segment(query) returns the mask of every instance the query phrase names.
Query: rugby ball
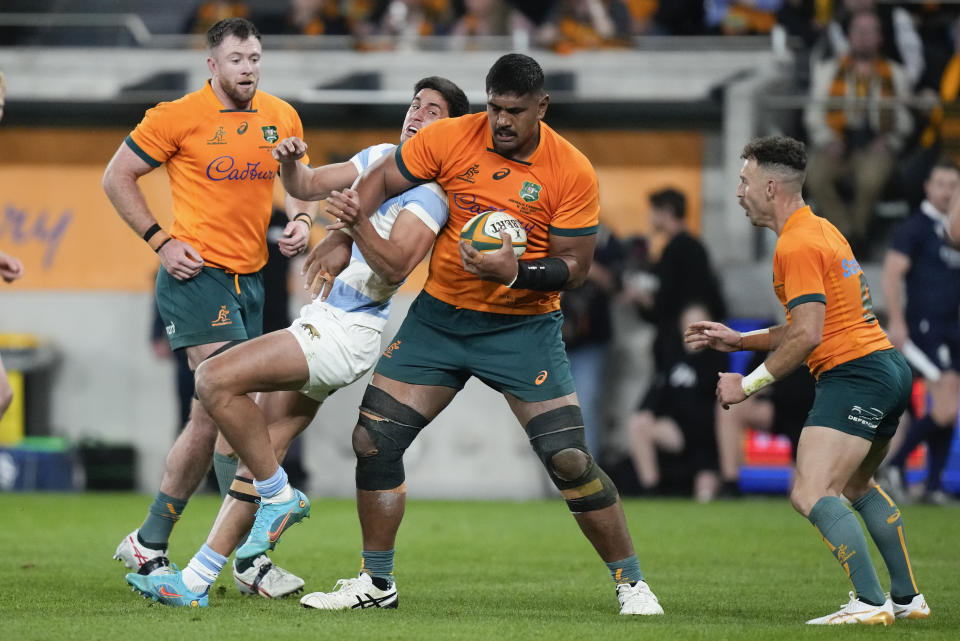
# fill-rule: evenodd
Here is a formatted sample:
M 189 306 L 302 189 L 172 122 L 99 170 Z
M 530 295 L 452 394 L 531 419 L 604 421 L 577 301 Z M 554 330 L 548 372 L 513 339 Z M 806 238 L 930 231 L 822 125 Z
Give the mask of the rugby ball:
M 505 231 L 509 233 L 512 239 L 512 246 L 514 254 L 518 259 L 525 252 L 527 241 L 526 231 L 520 222 L 508 213 L 501 211 L 487 211 L 472 217 L 463 227 L 460 234 L 461 240 L 470 242 L 474 248 L 483 253 L 491 253 L 500 249 L 502 245 L 501 232 Z

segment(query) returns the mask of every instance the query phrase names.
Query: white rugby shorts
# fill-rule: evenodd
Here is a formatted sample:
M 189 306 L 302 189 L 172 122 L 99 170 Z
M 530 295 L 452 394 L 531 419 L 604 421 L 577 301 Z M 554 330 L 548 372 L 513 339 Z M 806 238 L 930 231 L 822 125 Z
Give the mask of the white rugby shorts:
M 291 332 L 298 342 L 307 360 L 309 371 L 309 381 L 298 391 L 321 403 L 330 393 L 357 380 L 375 364 L 381 352 L 381 331 L 351 322 L 347 314 L 329 305 L 322 303 L 313 303 L 302 308 L 299 316 L 287 330 Z

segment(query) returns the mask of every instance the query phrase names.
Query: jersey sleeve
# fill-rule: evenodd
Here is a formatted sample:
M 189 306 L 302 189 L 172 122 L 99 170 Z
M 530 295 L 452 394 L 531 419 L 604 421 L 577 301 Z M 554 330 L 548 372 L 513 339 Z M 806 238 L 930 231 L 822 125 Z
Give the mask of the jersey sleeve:
M 450 147 L 450 142 L 453 138 L 448 132 L 458 119 L 446 119 L 432 123 L 429 127 L 422 128 L 415 136 L 400 144 L 397 148 L 395 154 L 396 162 L 399 170 L 404 177 L 414 183 L 424 183 L 439 177 L 443 172 L 443 164 L 442 159 L 446 157 Z
M 446 195 L 437 183 L 432 182 L 416 186 L 402 193 L 399 200 L 401 208 L 409 211 L 415 215 L 436 235 L 447 221 L 449 213 Z
M 597 234 L 599 222 L 599 190 L 597 177 L 592 167 L 584 157 L 574 165 L 574 171 L 566 172 L 559 182 L 565 186 L 558 206 L 550 222 L 550 233 L 562 236 L 579 236 Z
M 152 167 L 158 167 L 175 154 L 179 148 L 183 137 L 184 130 L 179 124 L 185 122 L 190 122 L 190 118 L 179 112 L 176 103 L 166 102 L 147 110 L 142 120 L 128 136 L 125 141 L 129 148 Z
M 786 306 L 788 310 L 798 305 L 809 302 L 817 302 L 826 303 L 826 287 L 825 282 L 826 262 L 821 249 L 815 245 L 801 245 L 797 244 L 785 248 L 778 253 L 778 260 L 780 260 L 784 282 Z

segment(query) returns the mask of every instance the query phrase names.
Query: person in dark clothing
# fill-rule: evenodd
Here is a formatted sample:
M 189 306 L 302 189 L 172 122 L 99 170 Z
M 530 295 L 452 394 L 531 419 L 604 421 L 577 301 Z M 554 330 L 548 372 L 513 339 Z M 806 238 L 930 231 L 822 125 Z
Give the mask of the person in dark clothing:
M 641 315 L 655 325 L 657 331 L 654 343 L 654 360 L 657 370 L 663 369 L 682 354 L 682 337 L 677 323 L 682 310 L 695 300 L 705 305 L 711 318 L 720 319 L 726 317 L 726 308 L 719 282 L 711 266 L 708 254 L 703 244 L 686 230 L 686 198 L 680 191 L 669 188 L 654 192 L 650 197 L 652 228 L 665 235 L 668 241 L 652 271 L 659 284 L 652 295 L 636 291 L 633 296 L 639 305 Z
M 631 457 L 644 493 L 667 491 L 678 485 L 686 492 L 692 487 L 695 498 L 702 501 L 710 500 L 717 490 L 717 445 L 714 426 L 717 372 L 727 368 L 728 358 L 725 354 L 709 350 L 693 351 L 681 343 L 678 350 L 683 354 L 667 367 L 659 369 L 651 386 L 640 406 L 630 419 L 628 430 Z M 695 302 L 684 308 L 677 321 L 679 327 L 685 327 L 693 322 L 711 319 L 705 305 Z M 669 473 L 661 474 L 660 453 L 670 455 Z M 670 476 L 671 483 L 661 483 L 661 476 Z
M 561 298 L 561 307 L 564 317 L 561 331 L 571 365 L 574 381 L 584 418 L 587 447 L 596 459 L 601 457 L 603 444 L 603 419 L 600 411 L 608 346 L 613 334 L 611 311 L 612 297 L 620 290 L 624 255 L 623 245 L 608 227 L 601 224 L 598 230 L 593 260 L 585 282 L 578 288 L 564 292 Z

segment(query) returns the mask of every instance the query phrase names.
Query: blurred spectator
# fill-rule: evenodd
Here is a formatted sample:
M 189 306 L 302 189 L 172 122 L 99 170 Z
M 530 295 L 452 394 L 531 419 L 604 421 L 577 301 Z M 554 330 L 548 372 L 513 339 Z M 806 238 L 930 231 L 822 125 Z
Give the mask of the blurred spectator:
M 862 11 L 852 16 L 849 25 L 850 53 L 823 62 L 814 69 L 809 104 L 805 113 L 805 122 L 812 146 L 808 168 L 807 184 L 818 213 L 831 221 L 857 251 L 863 252 L 874 209 L 895 166 L 896 159 L 912 129 L 912 119 L 902 100 L 910 98 L 908 82 L 900 65 L 880 55 L 882 33 L 876 12 Z
M 825 30 L 825 37 L 816 54 L 819 59 L 844 56 L 851 52 L 851 44 L 848 39 L 849 25 L 854 15 L 863 11 L 874 12 L 879 19 L 882 36 L 881 55 L 902 65 L 911 89 L 916 86 L 922 75 L 925 64 L 923 43 L 918 33 L 912 16 L 908 10 L 902 7 L 894 6 L 890 2 L 880 3 L 875 0 L 841 0 Z
M 6 87 L 4 75 L 1 69 L 0 71 L 0 120 L 2 120 L 4 112 L 5 101 Z
M 650 195 L 650 218 L 653 231 L 663 235 L 666 241 L 659 259 L 653 267 L 652 278 L 633 278 L 626 284 L 625 295 L 637 305 L 642 316 L 656 326 L 657 334 L 654 343 L 654 361 L 657 370 L 661 370 L 676 360 L 678 348 L 682 343 L 682 333 L 677 324 L 681 311 L 694 301 L 705 303 L 712 319 L 725 318 L 726 310 L 719 282 L 710 264 L 709 257 L 704 245 L 686 230 L 686 198 L 680 191 L 667 188 Z
M 714 31 L 724 35 L 745 35 L 770 33 L 776 21 L 776 12 L 783 6 L 784 0 L 706 0 L 704 4 L 706 11 L 705 21 L 708 31 Z
M 790 440 L 792 456 L 795 460 L 800 433 L 815 396 L 815 380 L 806 367 L 799 367 L 786 377 L 764 388 L 744 401 L 730 406 L 725 411 L 717 403 L 715 421 L 721 485 L 717 497 L 731 498 L 740 495 L 739 484 L 739 473 L 744 453 L 744 433 L 746 429 L 785 435 Z M 744 371 L 750 372 L 764 362 L 767 352 L 756 352 Z
M 960 171 L 952 161 L 940 161 L 934 167 L 924 185 L 926 198 L 915 212 L 897 229 L 884 263 L 883 285 L 888 315 L 887 334 L 893 344 L 905 354 L 918 373 L 924 376 L 926 389 L 930 397 L 929 412 L 913 422 L 903 442 L 885 470 L 883 476 L 891 490 L 903 500 L 903 472 L 907 457 L 922 441 L 928 444 L 928 470 L 925 497 L 928 502 L 941 504 L 950 500 L 943 490 L 941 477 L 946 465 L 960 404 L 960 258 L 960 251 L 952 244 L 947 231 L 947 215 L 951 201 L 960 190 Z
M 557 0 L 550 18 L 538 31 L 537 40 L 542 46 L 549 47 L 560 53 L 568 53 L 581 49 L 591 49 L 628 45 L 628 24 L 626 10 L 619 0 Z M 611 8 L 618 12 L 619 20 L 615 21 L 611 15 Z
M 775 15 L 777 24 L 781 26 L 788 36 L 798 38 L 802 44 L 802 52 L 803 64 L 808 65 L 809 61 L 810 50 L 819 37 L 827 22 L 822 11 L 818 11 L 818 5 L 823 4 L 815 0 L 785 0 Z
M 704 0 L 624 0 L 628 13 L 632 20 L 632 32 L 656 35 L 701 35 L 705 32 L 704 15 Z
M 349 15 L 342 10 L 340 0 L 290 0 L 287 10 L 282 13 L 267 13 L 257 16 L 255 21 L 262 34 L 326 35 L 346 35 L 351 33 Z
M 932 157 L 943 155 L 951 158 L 956 162 L 960 162 L 960 102 L 958 98 L 960 94 L 960 16 L 953 22 L 954 52 L 945 65 L 939 80 L 938 91 L 940 104 L 931 111 L 928 123 L 920 139 L 920 145 Z
M 717 491 L 717 451 L 714 424 L 717 372 L 727 370 L 728 355 L 712 350 L 692 351 L 683 343 L 678 330 L 676 340 L 681 343 L 674 352 L 679 357 L 666 368 L 658 369 L 653 383 L 639 407 L 629 420 L 628 435 L 631 456 L 643 493 L 657 493 L 669 489 L 661 486 L 660 452 L 670 455 L 668 471 L 663 474 L 671 477 L 671 484 L 680 484 L 686 492 L 691 485 L 694 496 L 701 501 L 709 501 Z M 696 321 L 713 320 L 704 304 L 692 303 L 680 313 L 677 323 L 679 331 Z
M 601 460 L 604 428 L 602 405 L 608 349 L 613 333 L 611 310 L 612 299 L 619 290 L 624 259 L 624 246 L 607 226 L 600 225 L 592 263 L 586 281 L 577 288 L 562 292 L 561 307 L 564 317 L 562 333 L 584 419 L 587 445 L 595 459 Z
M 205 35 L 211 26 L 223 19 L 234 17 L 245 18 L 249 17 L 250 10 L 247 2 L 243 0 L 213 0 L 199 3 L 185 25 L 184 32 L 190 34 Z
M 420 36 L 448 35 L 457 15 L 451 0 L 383 0 L 374 17 L 379 27 L 379 33 L 393 37 L 398 48 L 410 48 Z
M 508 34 L 508 18 L 509 12 L 507 6 L 500 0 L 463 0 L 464 10 L 452 27 L 450 34 L 462 38 L 480 36 L 499 36 Z

